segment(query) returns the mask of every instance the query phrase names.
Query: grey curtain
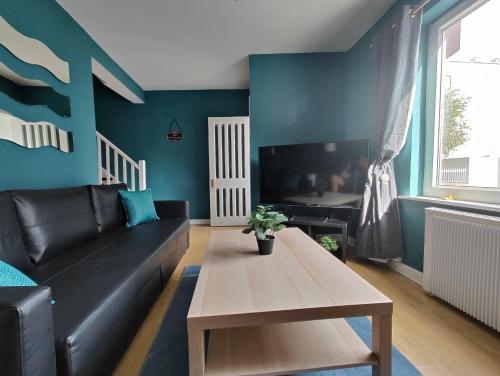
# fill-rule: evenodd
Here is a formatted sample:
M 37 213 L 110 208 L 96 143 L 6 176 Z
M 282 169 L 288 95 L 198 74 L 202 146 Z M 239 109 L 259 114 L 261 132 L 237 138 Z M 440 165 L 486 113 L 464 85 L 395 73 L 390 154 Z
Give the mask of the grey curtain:
M 415 81 L 421 25 L 422 11 L 414 17 L 410 16 L 411 5 L 403 5 L 396 10 L 391 19 L 374 37 L 372 46 L 375 56 L 377 108 L 377 126 L 383 136 L 379 156 L 369 167 L 358 228 L 355 254 L 360 257 L 371 258 L 396 258 L 403 256 L 403 245 L 397 197 L 397 190 L 392 159 L 399 154 L 404 145 L 410 121 L 414 96 Z

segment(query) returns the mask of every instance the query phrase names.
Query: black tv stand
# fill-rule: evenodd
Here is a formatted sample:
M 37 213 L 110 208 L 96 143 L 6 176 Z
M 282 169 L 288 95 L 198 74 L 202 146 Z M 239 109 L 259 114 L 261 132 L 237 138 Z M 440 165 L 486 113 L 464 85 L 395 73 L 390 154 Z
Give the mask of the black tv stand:
M 338 257 L 345 263 L 347 259 L 347 250 L 348 228 L 348 224 L 347 222 L 334 219 L 326 217 L 317 217 L 297 216 L 293 215 L 286 224 L 290 225 L 294 225 L 307 226 L 307 232 L 310 237 L 314 238 L 314 234 L 311 227 L 318 227 L 337 228 L 342 231 L 341 257 Z
M 353 217 L 359 209 L 342 207 L 324 207 L 314 206 L 292 205 L 273 205 L 275 210 L 283 212 L 289 219 L 286 225 L 294 227 L 299 227 L 315 240 L 319 240 L 322 235 L 336 235 L 328 233 L 321 234 L 321 231 L 330 232 L 335 229 L 340 231 L 335 237 L 340 243 L 340 253 L 337 257 L 346 263 L 347 257 L 347 253 L 349 226 Z

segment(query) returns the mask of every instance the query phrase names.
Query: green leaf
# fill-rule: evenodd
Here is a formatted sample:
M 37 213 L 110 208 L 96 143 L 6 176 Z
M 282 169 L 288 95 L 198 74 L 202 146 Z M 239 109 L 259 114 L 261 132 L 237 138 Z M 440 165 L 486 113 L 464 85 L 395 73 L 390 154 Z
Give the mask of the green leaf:
M 255 231 L 257 237 L 264 239 L 267 232 L 274 232 L 282 230 L 285 226 L 280 224 L 288 220 L 288 218 L 281 213 L 276 211 L 271 211 L 273 207 L 272 205 L 258 205 L 255 212 L 252 212 L 251 218 L 249 219 L 248 224 L 249 228 L 245 230 L 244 229 L 245 233 L 250 233 L 251 231 Z
M 277 222 L 284 222 L 288 221 L 288 217 L 286 217 L 286 216 L 282 214 L 278 214 L 278 215 L 276 219 Z
M 262 225 L 265 227 L 269 227 L 268 228 L 272 226 L 273 225 L 275 221 L 271 219 L 265 219 L 262 221 Z
M 277 226 L 276 224 L 274 231 L 277 232 L 283 230 L 285 227 L 286 229 L 286 226 L 282 224 L 278 224 Z
M 246 234 L 250 234 L 253 230 L 252 228 L 247 228 L 243 230 L 242 233 Z
M 323 248 L 324 248 L 330 252 L 336 252 L 338 249 L 338 245 L 336 240 L 331 236 L 323 236 L 320 240 L 319 242 Z
M 257 208 L 256 212 L 259 214 L 264 215 L 266 212 L 266 208 L 263 206 L 257 206 Z

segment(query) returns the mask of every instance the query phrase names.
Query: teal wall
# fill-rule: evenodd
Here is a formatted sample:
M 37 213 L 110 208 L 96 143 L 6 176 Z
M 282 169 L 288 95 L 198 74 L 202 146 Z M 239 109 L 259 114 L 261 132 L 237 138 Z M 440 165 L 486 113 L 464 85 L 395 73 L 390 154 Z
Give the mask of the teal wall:
M 406 145 L 395 161 L 399 193 L 403 195 L 422 195 L 423 187 L 424 153 L 425 149 L 427 56 L 429 25 L 457 4 L 461 0 L 443 0 L 434 2 L 425 9 L 420 45 L 416 87 L 416 95 L 410 128 Z M 375 146 L 379 141 L 379 130 L 376 129 L 374 115 L 375 107 L 373 58 L 370 47 L 370 41 L 378 29 L 388 18 L 397 5 L 395 5 L 358 42 L 347 54 L 346 125 L 346 137 L 354 138 L 368 132 Z M 425 208 L 431 206 L 438 206 L 419 202 L 400 200 L 401 219 L 405 246 L 404 262 L 415 269 L 422 271 L 423 265 Z
M 9 80 L 2 76 L 0 76 L 0 92 L 5 94 L 19 102 L 30 105 L 40 105 L 47 106 L 52 110 L 58 114 L 66 117 L 71 115 L 70 102 L 69 97 L 60 94 L 49 86 L 39 86 L 19 85 L 14 82 Z
M 155 199 L 184 199 L 190 201 L 190 217 L 197 219 L 209 219 L 208 133 L 207 117 L 219 116 L 248 116 L 248 90 L 155 91 L 145 91 L 145 104 L 135 105 L 124 100 L 98 82 L 95 82 L 96 115 L 97 129 L 136 161 L 142 159 L 146 161 L 147 177 L 147 184 L 151 189 Z M 176 118 L 183 132 L 183 140 L 177 143 L 167 142 L 165 135 L 173 118 Z
M 0 45 L 0 61 L 25 77 L 41 79 L 49 83 L 59 92 L 71 97 L 72 117 L 65 119 L 41 107 L 21 105 L 0 92 L 0 108 L 27 120 L 46 120 L 74 133 L 75 152 L 68 155 L 49 148 L 31 150 L 0 140 L 0 157 L 2 161 L 0 189 L 51 187 L 90 183 L 97 181 L 95 136 L 96 118 L 98 129 L 135 159 L 145 159 L 148 164 L 148 185 L 152 187 L 155 198 L 179 198 L 191 200 L 192 218 L 208 218 L 207 120 L 208 116 L 248 115 L 248 91 L 168 91 L 143 93 L 139 86 L 115 63 L 54 0 L 9 0 L 0 2 L 0 15 L 21 32 L 44 42 L 59 56 L 70 63 L 71 83 L 65 86 L 42 68 L 21 63 Z M 395 8 L 393 7 L 346 53 L 250 55 L 251 124 L 253 203 L 258 202 L 258 147 L 267 145 L 345 139 L 370 139 L 373 149 L 378 146 L 380 133 L 375 124 L 374 68 L 370 43 L 373 36 Z M 425 92 L 428 25 L 460 1 L 458 0 L 435 1 L 426 9 L 421 41 L 415 106 L 407 143 L 395 164 L 400 195 L 418 195 L 422 193 L 425 128 Z M 425 204 L 400 200 L 405 248 L 404 263 L 422 271 Z M 92 55 L 138 96 L 147 100 L 145 105 L 134 105 L 96 83 L 95 115 L 91 59 Z M 173 117 L 177 117 L 186 138 L 178 144 L 165 142 L 165 133 Z
M 97 159 L 95 135 L 95 121 L 91 61 L 91 57 L 95 58 L 140 98 L 144 96 L 141 89 L 87 34 L 54 0 L 2 0 L 0 4 L 0 15 L 20 32 L 43 42 L 59 57 L 69 62 L 71 84 L 65 84 L 59 81 L 46 70 L 40 67 L 24 63 L 13 56 L 10 52 L 0 45 L 0 61 L 23 77 L 44 80 L 60 93 L 70 97 L 72 118 L 64 118 L 43 107 L 20 104 L 3 93 L 0 93 L 0 108 L 18 117 L 28 121 L 48 121 L 65 130 L 73 132 L 75 152 L 68 154 L 62 153 L 52 148 L 26 149 L 5 140 L 0 140 L 0 157 L 1 163 L 0 190 L 14 188 L 51 188 L 93 183 L 97 182 Z
M 15 84 L 11 81 L 1 76 L 0 77 L 0 92 L 4 93 L 11 97 L 12 98 L 17 100 L 21 100 L 22 99 L 21 86 Z
M 158 91 L 146 92 L 146 103 L 142 105 L 132 105 L 124 101 L 96 82 L 96 109 L 97 129 L 135 159 L 144 159 L 147 163 L 148 186 L 152 188 L 154 197 L 158 199 L 189 199 L 192 218 L 209 218 L 207 142 L 207 116 L 225 116 L 248 115 L 248 90 L 194 91 Z M 307 54 L 250 55 L 250 83 L 252 179 L 253 204 L 258 203 L 258 146 L 344 139 L 345 107 L 344 101 L 345 81 L 344 54 L 328 53 Z M 166 143 L 165 134 L 174 116 L 178 119 L 186 138 L 178 144 Z
M 259 201 L 258 147 L 263 146 L 297 143 L 318 142 L 345 139 L 345 53 L 310 53 L 308 54 L 285 54 L 251 55 L 249 60 L 250 78 L 250 110 L 252 185 L 252 201 L 254 205 Z

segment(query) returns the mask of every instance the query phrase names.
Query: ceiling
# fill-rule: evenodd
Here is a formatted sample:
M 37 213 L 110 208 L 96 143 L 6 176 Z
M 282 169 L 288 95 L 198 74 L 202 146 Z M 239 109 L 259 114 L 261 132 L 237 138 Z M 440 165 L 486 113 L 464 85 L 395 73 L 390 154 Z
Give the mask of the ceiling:
M 65 9 L 124 70 L 145 90 L 204 89 L 235 89 L 248 88 L 248 54 L 279 53 L 331 52 L 348 50 L 396 0 L 139 0 L 57 0 Z

